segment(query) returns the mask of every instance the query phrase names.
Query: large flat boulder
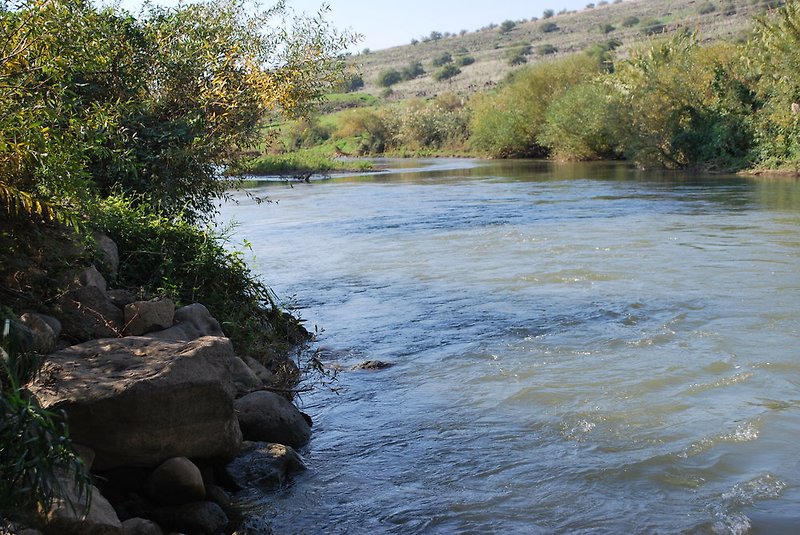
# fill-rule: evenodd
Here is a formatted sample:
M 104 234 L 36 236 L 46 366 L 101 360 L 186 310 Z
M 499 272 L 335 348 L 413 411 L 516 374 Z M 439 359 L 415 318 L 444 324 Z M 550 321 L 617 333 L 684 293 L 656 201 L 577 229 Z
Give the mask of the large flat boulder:
M 204 337 L 188 342 L 159 340 L 141 337 L 128 338 L 93 340 L 54 353 L 47 358 L 38 377 L 28 386 L 45 408 L 64 410 L 68 417 L 71 437 L 75 442 L 91 447 L 96 453 L 95 468 L 101 470 L 122 466 L 155 466 L 172 457 L 210 458 L 215 457 L 234 457 L 241 445 L 241 433 L 233 408 L 235 389 L 231 375 L 231 362 L 235 355 L 229 339 L 220 337 Z
M 236 401 L 234 405 L 242 432 L 246 440 L 278 443 L 298 448 L 308 443 L 311 435 L 311 429 L 308 421 L 294 405 L 283 397 L 273 392 L 257 391 L 246 395 Z

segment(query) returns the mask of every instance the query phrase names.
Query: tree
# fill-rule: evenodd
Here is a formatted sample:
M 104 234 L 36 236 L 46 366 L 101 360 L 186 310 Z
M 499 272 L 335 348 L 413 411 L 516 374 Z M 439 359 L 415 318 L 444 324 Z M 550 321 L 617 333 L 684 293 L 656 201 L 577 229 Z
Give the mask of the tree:
M 507 20 L 500 24 L 499 32 L 503 34 L 511 32 L 516 26 L 516 23 L 512 20 Z

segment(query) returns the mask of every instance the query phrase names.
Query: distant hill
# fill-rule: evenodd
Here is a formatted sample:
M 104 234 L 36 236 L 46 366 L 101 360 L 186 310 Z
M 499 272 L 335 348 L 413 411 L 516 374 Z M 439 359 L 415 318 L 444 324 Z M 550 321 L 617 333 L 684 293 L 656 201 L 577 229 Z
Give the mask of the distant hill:
M 427 97 L 444 92 L 470 93 L 487 89 L 504 79 L 510 72 L 524 64 L 511 65 L 511 57 L 521 62 L 520 55 L 529 64 L 584 50 L 594 45 L 615 40 L 619 43 L 618 54 L 624 55 L 632 46 L 655 35 L 672 32 L 681 27 L 699 31 L 701 39 L 738 41 L 746 38 L 753 24 L 754 16 L 783 2 L 756 0 L 675 0 L 667 1 L 645 0 L 588 3 L 581 11 L 556 13 L 552 17 L 522 21 L 497 21 L 480 30 L 452 35 L 435 32 L 426 37 L 409 38 L 409 45 L 361 53 L 352 58 L 362 71 L 366 92 L 378 95 L 387 90 L 378 83 L 381 74 L 392 69 L 401 71 L 418 62 L 425 71 L 424 75 L 392 85 L 390 97 L 399 99 L 415 96 Z M 434 65 L 434 61 L 447 59 L 446 54 L 450 55 L 454 64 L 471 63 L 459 67 L 462 73 L 438 82 L 433 75 L 443 67 Z

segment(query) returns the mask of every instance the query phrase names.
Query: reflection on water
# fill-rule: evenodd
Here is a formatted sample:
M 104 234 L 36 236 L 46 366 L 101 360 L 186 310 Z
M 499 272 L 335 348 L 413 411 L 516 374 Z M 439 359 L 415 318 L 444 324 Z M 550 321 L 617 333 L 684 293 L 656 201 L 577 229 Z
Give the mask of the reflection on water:
M 397 365 L 378 373 L 346 372 L 339 377 L 340 395 L 323 389 L 300 400 L 316 422 L 313 440 L 302 452 L 311 468 L 282 490 L 256 498 L 257 520 L 279 533 L 784 533 L 800 525 L 800 469 L 796 444 L 800 423 L 800 236 L 800 186 L 796 180 L 644 173 L 618 163 L 572 164 L 448 160 L 378 161 L 392 170 L 304 184 L 253 184 L 252 192 L 279 202 L 260 206 L 245 197 L 223 207 L 223 218 L 239 220 L 238 235 L 252 242 L 259 269 L 280 296 L 293 296 L 307 323 L 325 328 L 319 340 L 326 361 L 346 369 L 368 358 L 389 361 Z

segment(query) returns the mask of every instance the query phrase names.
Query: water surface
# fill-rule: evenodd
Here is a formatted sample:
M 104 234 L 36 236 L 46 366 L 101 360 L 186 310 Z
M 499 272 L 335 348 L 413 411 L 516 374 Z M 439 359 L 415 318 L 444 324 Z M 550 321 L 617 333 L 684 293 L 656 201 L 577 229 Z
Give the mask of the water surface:
M 313 441 L 301 451 L 311 468 L 282 489 L 257 499 L 255 527 L 270 524 L 275 533 L 787 533 L 800 531 L 800 185 L 797 181 L 639 172 L 622 165 L 440 160 L 384 163 L 401 171 L 302 184 L 254 184 L 251 193 L 278 201 L 261 205 L 243 196 L 223 207 L 223 218 L 239 221 L 234 238 L 251 242 L 257 269 L 279 296 L 293 302 L 309 326 L 323 328 L 318 341 L 325 363 L 346 369 L 370 358 L 395 364 L 384 372 L 340 372 L 336 394 L 322 387 L 299 401 L 315 421 Z

